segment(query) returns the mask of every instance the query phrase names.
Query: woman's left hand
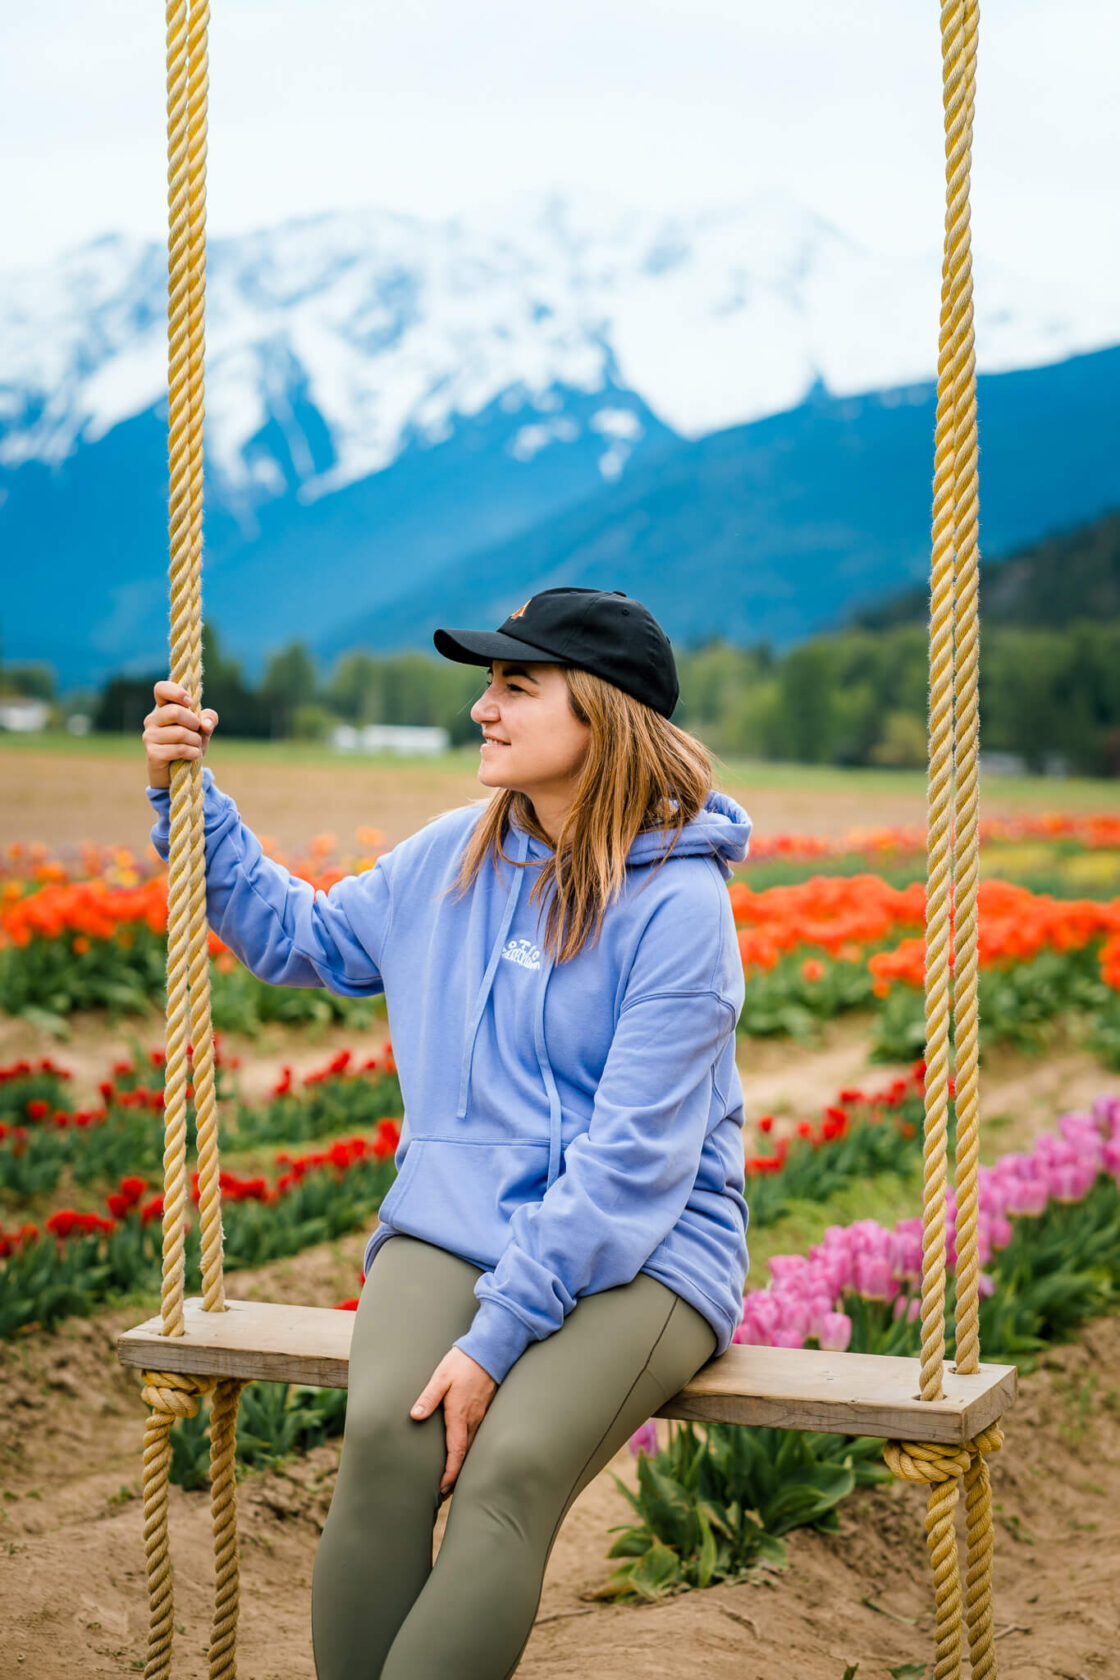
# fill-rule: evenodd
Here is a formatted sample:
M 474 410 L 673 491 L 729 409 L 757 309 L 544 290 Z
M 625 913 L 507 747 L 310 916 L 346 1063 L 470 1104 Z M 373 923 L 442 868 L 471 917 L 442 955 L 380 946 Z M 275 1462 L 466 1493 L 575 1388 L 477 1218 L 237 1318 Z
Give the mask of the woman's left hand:
M 440 1485 L 440 1499 L 450 1494 L 474 1437 L 498 1386 L 494 1379 L 474 1360 L 457 1347 L 452 1347 L 439 1364 L 411 1410 L 411 1416 L 417 1420 L 427 1417 L 443 1398 L 447 1459 Z

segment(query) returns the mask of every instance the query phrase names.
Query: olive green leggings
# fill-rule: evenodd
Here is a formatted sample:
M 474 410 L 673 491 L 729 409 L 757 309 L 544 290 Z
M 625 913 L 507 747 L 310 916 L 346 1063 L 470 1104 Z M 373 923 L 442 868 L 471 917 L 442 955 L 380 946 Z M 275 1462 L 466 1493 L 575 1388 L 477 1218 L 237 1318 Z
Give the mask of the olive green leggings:
M 518 1666 L 539 1605 L 545 1567 L 563 1518 L 574 1500 L 636 1430 L 715 1354 L 716 1334 L 704 1316 L 660 1281 L 641 1273 L 629 1283 L 580 1298 L 558 1332 L 528 1346 L 494 1393 L 455 1483 L 437 1561 L 432 1563 L 433 1535 L 446 1450 L 442 1405 L 422 1421 L 410 1418 L 410 1408 L 455 1339 L 469 1328 L 478 1304 L 472 1289 L 482 1270 L 438 1246 L 397 1233 L 378 1250 L 362 1291 L 354 1325 L 345 1431 L 335 1490 L 315 1562 L 312 1596 L 313 1645 L 318 1680 L 506 1680 Z

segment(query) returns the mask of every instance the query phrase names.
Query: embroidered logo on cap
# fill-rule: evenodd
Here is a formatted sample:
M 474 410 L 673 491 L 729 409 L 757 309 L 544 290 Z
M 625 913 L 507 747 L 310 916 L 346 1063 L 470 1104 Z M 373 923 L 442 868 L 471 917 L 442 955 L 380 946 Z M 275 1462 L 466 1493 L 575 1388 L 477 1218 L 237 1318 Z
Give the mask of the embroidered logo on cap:
M 528 606 L 533 598 L 529 598 L 519 609 L 509 615 L 510 620 L 521 618 L 523 616 Z

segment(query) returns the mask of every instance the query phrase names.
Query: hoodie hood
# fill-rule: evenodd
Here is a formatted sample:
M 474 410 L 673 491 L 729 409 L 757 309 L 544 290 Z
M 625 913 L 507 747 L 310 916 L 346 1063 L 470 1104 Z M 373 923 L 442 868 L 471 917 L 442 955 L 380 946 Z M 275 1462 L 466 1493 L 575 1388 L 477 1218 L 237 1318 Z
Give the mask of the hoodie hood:
M 725 881 L 731 878 L 734 864 L 743 862 L 748 854 L 753 821 L 744 809 L 731 795 L 712 789 L 700 811 L 684 827 L 672 848 L 672 855 L 715 855 Z M 628 865 L 655 863 L 672 842 L 672 831 L 666 828 L 645 830 L 636 836 L 627 854 Z M 518 851 L 518 856 L 543 861 L 552 855 L 550 848 L 519 827 L 511 811 L 510 825 L 526 849 Z
M 748 854 L 752 820 L 744 808 L 728 794 L 712 789 L 700 811 L 684 827 L 672 850 L 672 855 L 704 855 L 710 853 L 715 856 L 725 880 L 731 879 L 733 864 L 743 862 Z M 636 836 L 628 854 L 630 864 L 655 862 L 673 838 L 670 829 L 646 830 Z

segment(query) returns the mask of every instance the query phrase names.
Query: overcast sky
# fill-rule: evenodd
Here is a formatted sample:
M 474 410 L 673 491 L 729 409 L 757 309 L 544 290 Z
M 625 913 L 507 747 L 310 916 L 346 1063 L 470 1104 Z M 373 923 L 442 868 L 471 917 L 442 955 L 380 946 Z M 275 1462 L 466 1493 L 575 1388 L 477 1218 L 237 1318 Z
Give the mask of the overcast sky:
M 208 228 L 212 236 L 275 223 L 292 215 L 369 204 L 437 215 L 461 212 L 528 190 L 591 186 L 623 200 L 668 211 L 741 202 L 760 188 L 785 191 L 868 244 L 927 249 L 940 243 L 943 185 L 938 5 L 930 0 L 789 0 L 780 7 L 751 0 L 268 0 L 212 0 Z M 0 34 L 1 268 L 37 263 L 89 236 L 114 229 L 166 240 L 164 14 L 154 0 L 39 0 L 5 8 Z M 978 259 L 1105 294 L 1120 286 L 1119 127 L 1115 82 L 1120 23 L 1113 0 L 983 0 L 972 221 Z

